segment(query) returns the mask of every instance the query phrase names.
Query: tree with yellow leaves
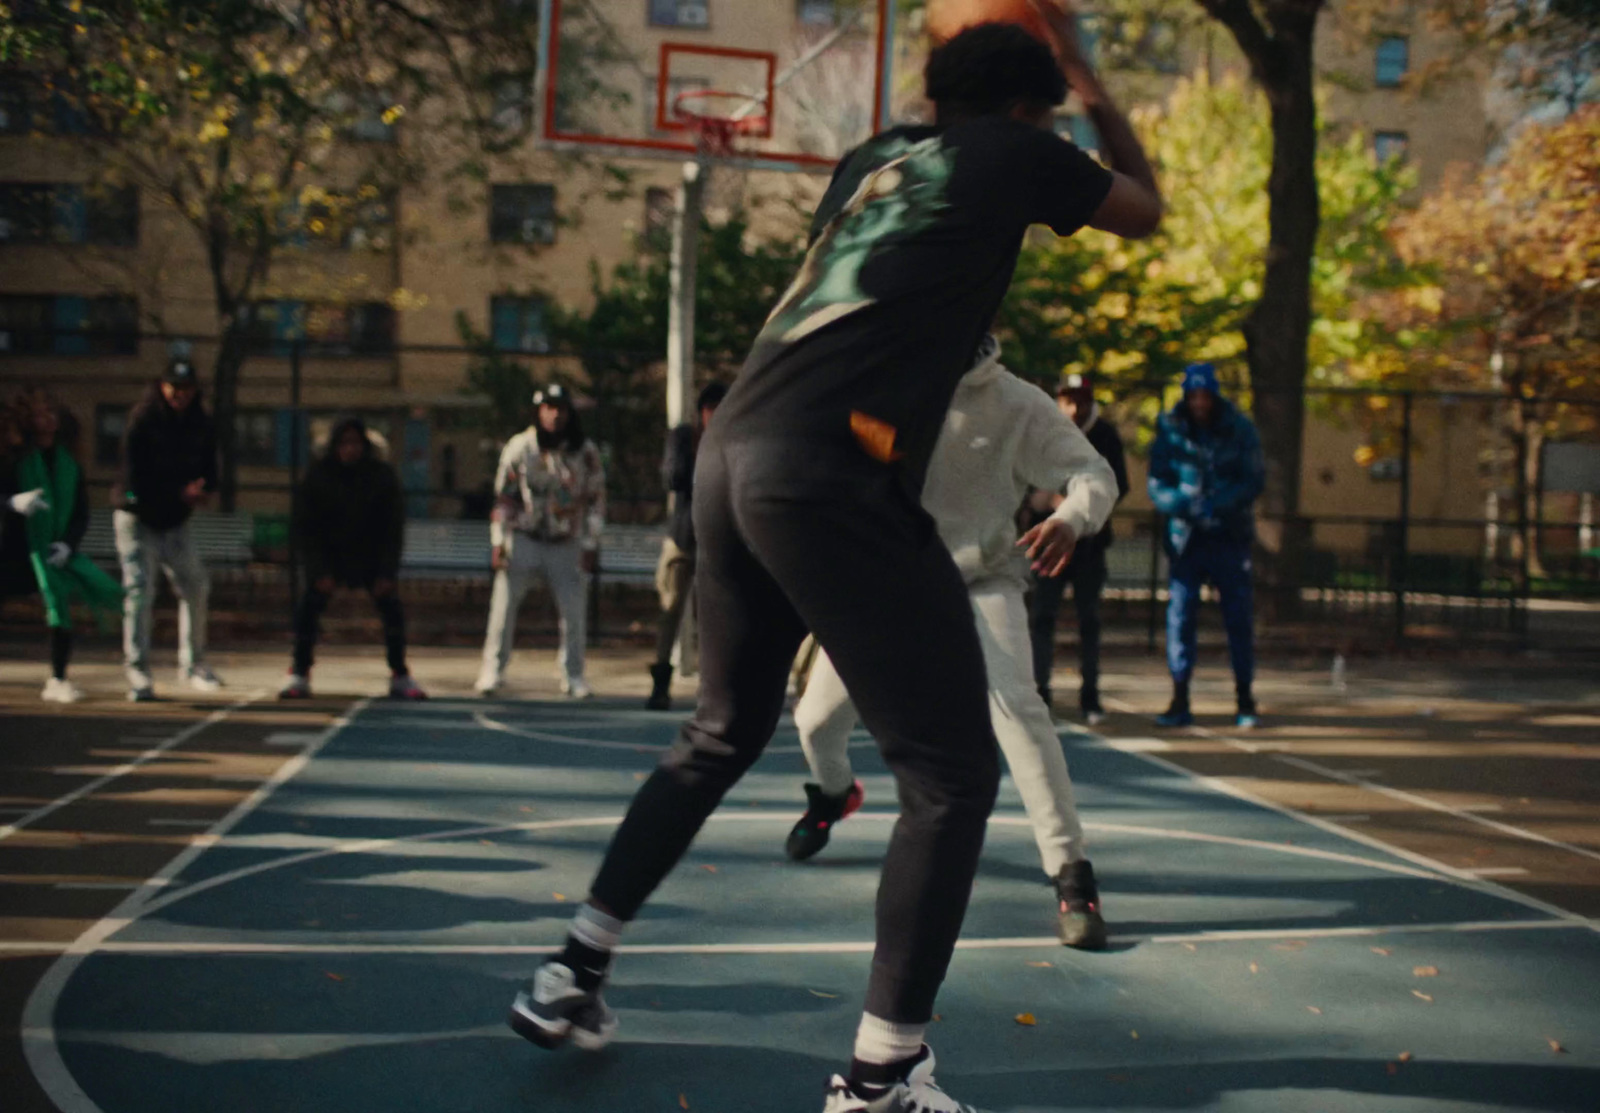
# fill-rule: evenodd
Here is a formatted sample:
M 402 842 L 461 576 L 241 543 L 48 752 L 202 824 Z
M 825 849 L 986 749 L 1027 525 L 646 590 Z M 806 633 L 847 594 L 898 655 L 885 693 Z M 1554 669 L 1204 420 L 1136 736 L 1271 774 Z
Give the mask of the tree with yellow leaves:
M 379 311 L 398 297 L 387 267 L 362 265 L 360 251 L 387 251 L 398 233 L 393 201 L 399 190 L 430 177 L 481 189 L 488 156 L 516 151 L 530 133 L 538 31 L 535 3 L 453 0 L 72 0 L 53 4 L 0 5 L 0 89 L 10 129 L 59 147 L 97 183 L 137 192 L 149 224 L 177 228 L 176 265 L 206 268 L 218 337 L 212 390 L 222 459 L 221 502 L 230 509 L 235 489 L 235 412 L 239 374 L 254 347 L 305 335 L 319 310 L 306 306 L 308 287 L 372 303 L 378 332 L 392 335 L 392 316 Z M 142 291 L 142 324 L 187 333 L 211 330 L 191 317 L 164 314 L 156 274 L 116 278 L 122 288 Z M 569 67 L 560 99 L 582 105 L 605 100 L 580 65 Z M 271 320 L 263 300 L 285 296 L 297 299 Z M 334 326 L 365 334 L 371 322 L 348 315 Z M 326 246 L 352 250 L 337 263 L 313 252 Z M 586 47 L 581 20 L 574 39 L 581 58 Z
M 1527 124 L 1511 142 L 1502 160 L 1471 175 L 1459 172 L 1400 225 L 1396 243 L 1405 260 L 1432 273 L 1432 283 L 1384 305 L 1393 325 L 1420 339 L 1397 373 L 1427 387 L 1489 390 L 1505 393 L 1503 428 L 1518 462 L 1519 520 L 1533 521 L 1543 443 L 1548 439 L 1600 430 L 1600 105 L 1586 105 L 1555 124 Z M 1536 574 L 1538 555 L 1528 552 Z

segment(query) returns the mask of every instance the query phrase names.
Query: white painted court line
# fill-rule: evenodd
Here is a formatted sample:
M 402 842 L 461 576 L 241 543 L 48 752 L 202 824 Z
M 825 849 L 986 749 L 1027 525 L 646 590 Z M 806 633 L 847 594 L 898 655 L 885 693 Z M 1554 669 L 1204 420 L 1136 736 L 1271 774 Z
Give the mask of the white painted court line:
M 628 743 L 563 734 L 505 723 L 479 711 L 473 713 L 473 719 L 480 728 L 541 742 L 574 747 L 616 751 L 630 751 L 642 754 L 655 754 L 667 752 L 671 745 L 652 743 Z M 769 745 L 763 750 L 763 754 L 799 754 L 804 752 L 799 745 Z M 853 731 L 847 748 L 876 748 L 876 743 L 867 736 L 860 738 Z
M 1596 861 L 1600 861 L 1600 852 L 1548 837 L 1536 832 L 1488 818 L 1470 811 L 1438 801 L 1426 796 L 1377 784 L 1356 774 L 1327 767 L 1315 762 L 1288 754 L 1279 753 L 1271 755 L 1273 760 L 1353 786 L 1358 787 L 1410 804 L 1440 813 L 1449 815 L 1503 834 L 1568 852 Z
M 1339 826 L 1327 820 L 1272 801 L 1223 779 L 1201 775 L 1153 754 L 1131 751 L 1128 756 L 1156 765 L 1170 773 L 1195 782 L 1215 791 L 1280 814 L 1339 837 L 1353 841 L 1423 867 L 1474 888 L 1599 932 L 1600 923 L 1551 903 L 1474 875 L 1437 860 L 1352 829 Z M 1078 732 L 1114 744 L 1116 740 L 1084 731 Z M 1138 713 L 1120 701 L 1108 701 L 1124 711 Z
M 168 886 L 188 865 L 264 802 L 280 786 L 295 775 L 371 700 L 359 700 L 321 733 L 319 739 L 282 764 L 269 778 L 166 864 L 69 945 L 43 975 L 29 995 L 22 1014 L 21 1027 L 24 1054 L 40 1086 L 62 1113 L 104 1113 L 77 1083 L 62 1058 L 55 1030 L 55 1011 L 61 995 L 77 967 L 105 941 L 136 918 L 162 888 Z M 256 693 L 235 707 L 261 697 L 265 693 Z
M 1499 877 L 1526 876 L 1531 871 L 1521 867 L 1478 867 L 1466 869 L 1466 872 L 1478 877 Z
M 106 941 L 95 949 L 100 954 L 171 957 L 222 955 L 436 955 L 535 956 L 559 953 L 560 945 L 469 943 L 211 942 L 155 941 L 126 942 Z M 1355 938 L 1420 934 L 1472 934 L 1583 929 L 1585 925 L 1554 919 L 1537 920 L 1483 921 L 1256 929 L 1231 929 L 1110 936 L 1110 942 L 1125 944 L 1166 944 Z M 620 945 L 617 953 L 636 955 L 793 955 L 870 953 L 876 948 L 873 940 L 849 941 Z M 957 942 L 957 950 L 971 951 L 1061 948 L 1056 936 L 967 938 Z M 66 952 L 73 945 L 25 941 L 0 941 L 0 952 Z
M 160 742 L 129 761 L 106 771 L 94 779 L 44 805 L 38 807 L 0 828 L 0 842 L 53 813 L 99 790 L 111 782 L 154 760 L 175 747 L 181 745 L 210 726 L 222 721 L 235 712 L 261 698 L 266 693 L 258 691 L 249 694 L 237 701 L 210 714 Z

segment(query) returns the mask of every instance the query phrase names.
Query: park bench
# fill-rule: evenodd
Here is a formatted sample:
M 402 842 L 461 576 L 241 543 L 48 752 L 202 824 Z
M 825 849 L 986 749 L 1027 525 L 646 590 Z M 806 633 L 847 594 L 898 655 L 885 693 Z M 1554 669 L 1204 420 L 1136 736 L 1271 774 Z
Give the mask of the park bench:
M 439 578 L 483 580 L 490 578 L 488 522 L 466 521 L 409 520 L 406 524 L 405 552 L 402 561 L 402 575 L 416 579 Z M 601 536 L 598 580 L 603 584 L 652 584 L 664 534 L 658 527 L 608 525 Z
M 242 512 L 197 514 L 189 520 L 191 535 L 203 563 L 208 567 L 238 568 L 249 564 L 253 558 L 254 527 L 251 515 Z M 96 508 L 91 510 L 89 524 L 79 550 L 96 562 L 114 565 L 117 561 L 112 508 Z

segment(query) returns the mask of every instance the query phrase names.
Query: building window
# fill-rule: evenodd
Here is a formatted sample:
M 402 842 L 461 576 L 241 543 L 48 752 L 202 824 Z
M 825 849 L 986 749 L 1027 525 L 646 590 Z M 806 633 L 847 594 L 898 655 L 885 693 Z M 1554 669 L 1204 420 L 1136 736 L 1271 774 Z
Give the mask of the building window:
M 547 324 L 546 304 L 544 298 L 519 296 L 496 296 L 491 299 L 490 311 L 492 344 L 496 351 L 541 354 L 550 351 Z
M 2 80 L 0 84 L 0 135 L 26 135 L 32 130 L 33 124 L 30 100 L 26 88 L 19 83 L 11 80 Z
M 709 28 L 709 0 L 648 0 L 649 22 L 655 26 L 686 28 Z
M 385 251 L 393 247 L 394 201 L 369 185 L 353 195 L 334 191 L 324 191 L 318 196 L 303 203 L 297 199 L 285 203 L 279 210 L 279 233 L 283 245 L 300 248 L 311 246 L 352 250 Z
M 555 186 L 550 184 L 513 184 L 491 186 L 490 223 L 490 240 L 497 244 L 552 244 L 556 238 Z
M 132 246 L 138 241 L 138 198 L 133 188 L 107 188 L 66 183 L 0 183 L 0 244 L 95 244 L 109 246 Z
M 440 488 L 446 492 L 453 492 L 457 489 L 458 479 L 458 458 L 456 446 L 447 444 L 441 448 L 440 463 Z
M 279 357 L 288 357 L 296 341 L 304 341 L 309 354 L 321 357 L 382 355 L 392 352 L 396 343 L 397 318 L 394 309 L 385 302 L 369 302 L 348 304 L 307 302 L 295 300 L 253 302 L 246 310 L 246 329 L 253 346 Z
M 1409 70 L 1409 40 L 1403 36 L 1388 36 L 1379 41 L 1375 54 L 1375 84 L 1381 88 L 1395 88 L 1401 85 Z
M 1374 153 L 1379 164 L 1386 163 L 1393 159 L 1404 161 L 1408 155 L 1409 140 L 1408 133 L 1401 131 L 1380 131 L 1374 134 Z
M 830 27 L 835 25 L 838 17 L 837 0 L 797 0 L 797 19 L 800 24 L 810 26 Z
M 0 354 L 51 355 L 134 355 L 138 349 L 138 307 L 135 299 L 120 296 L 88 297 L 69 295 L 31 295 L 27 296 L 0 296 Z
M 1099 48 L 1099 63 L 1107 68 L 1167 74 L 1176 74 L 1180 68 L 1180 29 L 1176 20 L 1147 17 L 1106 20 L 1090 17 L 1080 17 L 1080 33 L 1086 52 Z
M 277 413 L 271 410 L 245 409 L 237 412 L 235 416 L 235 443 L 238 463 L 243 466 L 264 467 L 280 466 L 284 461 L 279 460 L 278 429 Z
M 125 406 L 100 405 L 95 408 L 93 457 L 96 464 L 103 466 L 113 466 L 119 463 L 123 438 L 126 430 L 128 410 Z

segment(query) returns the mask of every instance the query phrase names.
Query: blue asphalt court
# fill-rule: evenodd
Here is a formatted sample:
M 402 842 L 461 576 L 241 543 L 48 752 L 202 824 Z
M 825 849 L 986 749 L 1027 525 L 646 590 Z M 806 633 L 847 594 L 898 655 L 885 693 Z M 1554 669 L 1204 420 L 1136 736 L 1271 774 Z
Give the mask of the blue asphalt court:
M 539 1052 L 504 1026 L 513 992 L 561 937 L 622 811 L 680 722 L 630 705 L 439 701 L 423 705 L 358 704 L 326 731 L 283 734 L 291 761 L 55 960 L 27 1002 L 23 1023 L 27 1060 L 51 1100 L 66 1113 L 311 1111 L 817 1113 L 828 1074 L 847 1062 L 871 953 L 873 892 L 895 809 L 893 783 L 865 734 L 852 743 L 868 802 L 814 862 L 789 864 L 782 843 L 803 802 L 804 765 L 789 721 L 627 934 L 608 994 L 622 1021 L 617 1042 L 600 1054 Z M 930 1034 L 946 1090 L 992 1113 L 1091 1111 L 1600 1110 L 1600 935 L 1590 920 L 1198 778 L 1139 746 L 1063 730 L 1113 938 L 1106 953 L 1078 954 L 1054 942 L 1054 908 L 1015 789 L 1006 782 L 964 931 Z

